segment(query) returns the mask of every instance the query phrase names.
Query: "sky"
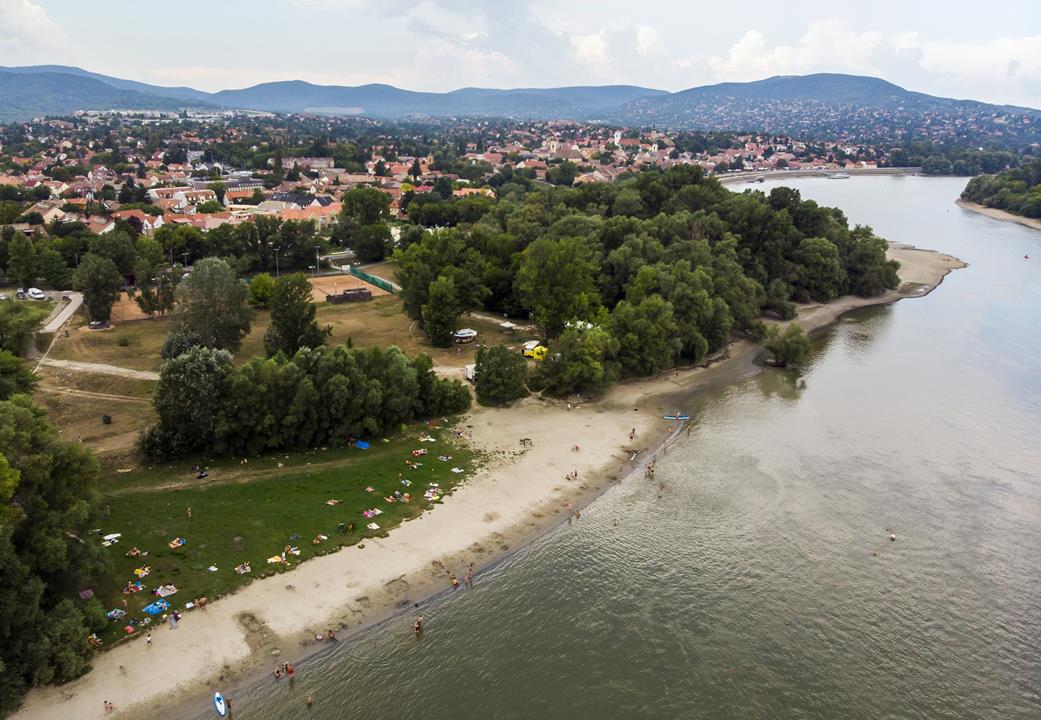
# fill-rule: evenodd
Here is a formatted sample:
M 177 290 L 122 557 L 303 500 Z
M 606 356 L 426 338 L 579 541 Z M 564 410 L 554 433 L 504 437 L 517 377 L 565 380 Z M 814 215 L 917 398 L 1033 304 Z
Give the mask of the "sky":
M 507 88 L 597 84 L 632 84 L 672 91 L 724 81 L 751 81 L 775 75 L 838 72 L 878 76 L 917 92 L 1041 108 L 1041 0 L 940 0 L 811 1 L 807 0 L 675 1 L 649 0 L 191 0 L 174 3 L 133 0 L 0 0 L 0 65 L 67 64 L 110 75 L 164 85 L 186 85 L 210 91 L 296 78 L 320 84 L 356 85 L 377 82 L 415 90 L 443 91 L 470 86 Z

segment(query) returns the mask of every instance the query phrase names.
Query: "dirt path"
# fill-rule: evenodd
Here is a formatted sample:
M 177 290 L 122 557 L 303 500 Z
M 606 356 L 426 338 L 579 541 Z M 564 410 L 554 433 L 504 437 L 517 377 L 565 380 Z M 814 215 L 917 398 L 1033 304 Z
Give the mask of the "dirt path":
M 65 369 L 80 372 L 117 376 L 134 379 L 147 380 L 159 380 L 159 372 L 150 371 L 134 370 L 106 364 L 81 362 L 57 359 L 46 357 L 40 361 L 40 365 Z
M 115 394 L 103 393 L 82 390 L 51 385 L 44 385 L 39 388 L 42 392 L 94 399 L 147 404 L 151 403 L 150 399 Z

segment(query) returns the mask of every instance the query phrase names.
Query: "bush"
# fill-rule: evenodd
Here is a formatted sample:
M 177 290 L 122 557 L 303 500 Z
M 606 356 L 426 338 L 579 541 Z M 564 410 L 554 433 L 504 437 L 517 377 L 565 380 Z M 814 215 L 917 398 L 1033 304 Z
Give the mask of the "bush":
M 202 339 L 198 334 L 190 330 L 173 330 L 168 334 L 160 351 L 160 355 L 165 361 L 176 357 L 195 347 L 202 345 Z
M 765 349 L 771 354 L 777 364 L 788 367 L 802 365 L 808 357 L 810 349 L 810 341 L 798 324 L 792 322 L 783 333 L 779 333 L 774 326 L 768 332 L 768 336 L 764 344 Z

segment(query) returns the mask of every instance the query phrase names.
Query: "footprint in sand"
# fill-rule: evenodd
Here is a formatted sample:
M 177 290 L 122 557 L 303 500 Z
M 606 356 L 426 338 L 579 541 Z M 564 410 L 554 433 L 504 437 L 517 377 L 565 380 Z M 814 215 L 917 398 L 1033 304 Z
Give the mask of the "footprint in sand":
M 490 512 L 483 515 L 483 520 L 485 523 L 489 523 L 493 522 L 501 516 L 495 512 Z

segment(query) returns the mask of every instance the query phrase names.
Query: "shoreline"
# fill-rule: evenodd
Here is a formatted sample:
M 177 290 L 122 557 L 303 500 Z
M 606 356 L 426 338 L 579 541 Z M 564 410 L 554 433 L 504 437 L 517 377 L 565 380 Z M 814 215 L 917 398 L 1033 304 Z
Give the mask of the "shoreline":
M 178 629 L 156 628 L 152 649 L 139 642 L 123 644 L 95 657 L 91 673 L 67 684 L 34 689 L 13 717 L 31 719 L 102 718 L 104 700 L 115 702 L 118 716 L 183 717 L 190 707 L 202 708 L 216 688 L 230 697 L 269 674 L 272 663 L 307 658 L 326 650 L 328 643 L 314 641 L 314 635 L 335 627 L 342 642 L 374 625 L 397 618 L 451 590 L 446 573 L 462 576 L 469 562 L 481 572 L 565 521 L 568 502 L 581 510 L 611 487 L 639 472 L 647 460 L 676 437 L 680 427 L 660 417 L 705 390 L 743 380 L 764 370 L 756 362 L 761 344 L 745 339 L 732 342 L 720 359 L 705 366 L 671 370 L 656 377 L 616 384 L 600 400 L 567 408 L 563 402 L 530 397 L 509 408 L 474 408 L 460 423 L 472 433 L 471 443 L 490 460 L 440 505 L 393 530 L 387 538 L 377 538 L 301 564 L 291 572 L 255 582 L 203 609 L 186 615 Z M 876 298 L 841 297 L 829 303 L 799 306 L 798 321 L 809 335 L 830 326 L 851 310 L 926 295 L 941 283 L 949 271 L 966 265 L 952 256 L 892 243 L 888 254 L 901 262 L 901 287 Z M 628 443 L 629 429 L 636 427 L 638 441 Z M 519 438 L 531 438 L 533 446 L 521 449 Z M 577 481 L 563 479 L 572 469 L 580 473 Z M 641 450 L 635 461 L 629 460 L 633 450 Z
M 1014 223 L 1037 230 L 1041 230 L 1041 219 L 1029 218 L 1018 215 L 1002 210 L 985 206 L 959 198 L 954 201 L 956 205 L 966 210 L 983 215 L 992 219 Z

